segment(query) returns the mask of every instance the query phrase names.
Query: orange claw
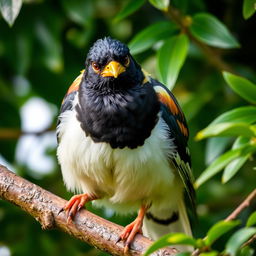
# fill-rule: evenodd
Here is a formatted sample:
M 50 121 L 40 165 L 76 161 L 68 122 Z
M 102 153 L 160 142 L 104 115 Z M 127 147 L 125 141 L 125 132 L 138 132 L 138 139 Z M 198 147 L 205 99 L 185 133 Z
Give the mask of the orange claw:
M 75 195 L 68 201 L 60 212 L 64 210 L 66 213 L 68 218 L 67 221 L 69 224 L 73 219 L 74 217 L 77 213 L 86 203 L 95 199 L 97 198 L 95 196 L 91 196 L 87 194 L 78 194 L 80 195 Z
M 138 233 L 142 234 L 142 231 L 143 219 L 148 208 L 149 207 L 141 206 L 137 218 L 131 223 L 125 227 L 120 236 L 119 240 L 123 240 L 125 242 L 124 253 L 125 254 L 128 252 L 130 244 L 134 239 L 135 235 Z

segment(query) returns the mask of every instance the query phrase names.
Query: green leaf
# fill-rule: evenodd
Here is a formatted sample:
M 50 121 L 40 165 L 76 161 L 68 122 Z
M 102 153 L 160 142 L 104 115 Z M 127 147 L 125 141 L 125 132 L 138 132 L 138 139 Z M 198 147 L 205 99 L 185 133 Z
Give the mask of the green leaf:
M 239 136 L 241 137 L 238 137 L 235 141 L 232 146 L 232 149 L 236 149 L 241 147 L 242 146 L 246 145 L 246 144 L 250 143 L 250 138 Z
M 244 228 L 239 230 L 231 236 L 229 240 L 227 242 L 225 252 L 231 256 L 235 256 L 237 253 L 240 247 L 249 239 L 254 235 L 256 234 L 256 228 L 252 228 L 251 227 L 247 228 Z
M 256 104 L 256 85 L 251 82 L 245 78 L 232 74 L 228 72 L 223 72 L 223 76 L 225 80 L 232 89 L 239 95 L 246 100 L 252 103 Z
M 229 181 L 239 170 L 245 163 L 249 158 L 250 158 L 251 154 L 247 154 L 247 155 L 238 158 L 229 163 L 225 168 L 224 171 L 222 178 L 222 183 L 225 183 Z
M 222 183 L 225 183 L 229 181 L 239 170 L 246 162 L 250 157 L 251 155 L 251 153 L 248 153 L 247 155 L 239 157 L 236 159 L 232 161 L 225 167 L 222 177 Z
M 247 221 L 246 226 L 249 227 L 255 225 L 256 225 L 256 211 L 252 213 L 249 217 Z
M 0 10 L 2 15 L 5 20 L 9 25 L 10 26 L 12 26 L 18 15 L 22 6 L 22 0 L 0 0 Z
M 254 13 L 256 10 L 256 0 L 244 0 L 243 5 L 243 17 L 246 19 L 250 18 Z
M 208 246 L 212 245 L 218 238 L 240 224 L 240 221 L 236 220 L 238 221 L 220 221 L 211 227 L 207 234 L 205 241 L 205 244 Z
M 187 55 L 187 53 L 189 41 L 186 35 L 182 34 L 180 34 L 182 35 L 174 36 L 165 42 L 161 48 L 159 49 L 157 58 L 158 62 L 158 68 L 161 80 L 169 89 L 172 89 L 175 83 L 178 76 L 180 70 L 184 62 Z
M 199 177 L 196 181 L 195 183 L 195 187 L 199 187 L 213 176 L 220 172 L 225 166 L 235 159 L 239 157 L 247 154 L 250 152 L 255 150 L 255 147 L 254 147 L 249 144 L 237 149 L 235 149 L 228 151 L 219 157 L 215 160 L 213 162 Z
M 145 29 L 141 31 L 133 38 L 129 44 L 129 47 L 132 54 L 136 54 L 144 51 L 148 49 L 154 45 L 154 44 L 160 40 L 166 39 L 166 38 L 170 37 L 173 33 L 177 31 L 178 28 L 177 25 L 172 22 L 168 21 L 162 21 L 156 23 L 149 26 Z
M 239 43 L 237 41 L 231 34 L 223 23 L 222 23 L 214 16 L 208 13 L 198 13 L 193 17 L 193 21 L 191 26 L 189 28 L 193 36 L 197 38 L 199 40 L 209 45 L 221 48 L 232 48 L 239 47 Z
M 255 126 L 251 125 L 251 126 L 245 123 L 232 123 L 224 122 L 226 123 L 221 123 L 209 125 L 209 126 L 199 132 L 198 133 L 195 138 L 197 140 L 201 140 L 209 137 L 218 136 L 240 136 L 251 137 L 255 135 Z
M 191 256 L 191 253 L 189 252 L 182 252 L 175 254 L 175 256 Z
M 196 240 L 193 238 L 183 233 L 174 233 L 168 236 L 170 237 L 166 240 L 169 242 L 169 245 L 175 245 L 179 244 L 186 245 L 190 245 L 195 246 L 196 244 Z
M 231 139 L 230 137 L 212 137 L 207 140 L 206 147 L 206 164 L 209 164 L 216 159 L 219 155 L 223 153 L 228 146 L 230 145 Z
M 246 246 L 242 248 L 241 249 L 238 255 L 239 256 L 255 256 L 254 251 L 254 249 L 250 248 L 252 247 Z
M 168 5 L 169 7 L 170 0 L 149 0 L 149 1 L 152 5 L 158 9 L 162 10 L 163 11 L 167 11 L 168 9 Z
M 243 106 L 245 107 L 240 107 L 226 112 L 217 117 L 210 125 L 212 124 L 216 124 L 221 123 L 228 122 L 245 123 L 250 124 L 256 122 L 256 107 L 252 106 Z
M 125 18 L 135 12 L 140 8 L 142 7 L 145 2 L 145 0 L 130 0 L 124 7 L 115 17 L 113 21 L 116 22 L 117 22 Z
M 149 255 L 155 251 L 161 248 L 172 245 L 190 245 L 195 246 L 196 244 L 196 240 L 193 238 L 189 236 L 182 233 L 174 233 L 172 234 L 168 234 L 164 236 L 152 244 L 147 250 L 144 255 L 145 256 Z
M 216 256 L 220 254 L 216 251 L 211 251 L 209 252 L 204 252 L 200 253 L 200 256 Z

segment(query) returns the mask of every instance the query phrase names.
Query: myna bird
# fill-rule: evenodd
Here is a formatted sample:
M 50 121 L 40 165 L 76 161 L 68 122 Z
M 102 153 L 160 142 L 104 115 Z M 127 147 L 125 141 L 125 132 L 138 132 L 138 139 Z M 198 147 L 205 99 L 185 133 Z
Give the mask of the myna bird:
M 57 155 L 60 164 L 64 181 L 68 189 L 79 194 L 72 197 L 63 209 L 67 212 L 69 222 L 88 201 L 93 201 L 95 205 L 108 207 L 119 213 L 139 212 L 136 219 L 124 229 L 120 237 L 125 243 L 125 252 L 136 235 L 139 231 L 154 240 L 169 232 L 183 232 L 187 234 L 192 234 L 184 202 L 184 193 L 193 207 L 195 198 L 189 150 L 187 144 L 189 133 L 184 114 L 172 93 L 162 84 L 143 71 L 140 66 L 131 55 L 127 46 L 117 40 L 108 37 L 96 41 L 89 51 L 86 59 L 84 71 L 77 77 L 69 89 L 63 101 L 60 112 L 57 129 L 58 143 Z

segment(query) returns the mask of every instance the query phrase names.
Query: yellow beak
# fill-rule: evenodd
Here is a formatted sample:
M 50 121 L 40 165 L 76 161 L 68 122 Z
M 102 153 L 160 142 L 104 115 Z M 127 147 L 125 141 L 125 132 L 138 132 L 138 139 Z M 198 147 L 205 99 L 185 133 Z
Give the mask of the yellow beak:
M 101 73 L 102 77 L 112 77 L 116 78 L 122 73 L 126 71 L 125 67 L 118 62 L 114 61 L 112 61 L 110 62 L 106 65 Z

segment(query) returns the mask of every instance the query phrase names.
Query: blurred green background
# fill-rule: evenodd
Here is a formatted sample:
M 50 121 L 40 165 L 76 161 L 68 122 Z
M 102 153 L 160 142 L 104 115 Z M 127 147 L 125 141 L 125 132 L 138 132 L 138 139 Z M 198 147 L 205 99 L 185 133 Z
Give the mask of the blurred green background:
M 71 194 L 66 191 L 56 159 L 56 151 L 55 124 L 61 102 L 69 86 L 83 68 L 87 52 L 94 41 L 105 36 L 112 36 L 134 47 L 134 57 L 151 75 L 164 81 L 161 69 L 157 70 L 160 49 L 170 36 L 184 32 L 189 37 L 189 46 L 177 72 L 178 76 L 173 92 L 178 99 L 186 115 L 190 130 L 190 146 L 194 173 L 197 178 L 211 162 L 231 146 L 235 137 L 224 137 L 199 141 L 195 140 L 195 135 L 223 112 L 249 104 L 232 91 L 225 81 L 220 71 L 224 68 L 256 82 L 256 49 L 255 16 L 245 19 L 242 14 L 243 2 L 238 0 L 207 1 L 203 0 L 172 0 L 170 8 L 175 11 L 171 14 L 159 5 L 169 1 L 146 1 L 90 0 L 25 0 L 22 5 L 20 13 L 11 28 L 1 16 L 0 21 L 0 107 L 1 111 L 0 126 L 0 163 L 7 166 L 21 176 L 64 198 L 69 199 Z M 15 206 L 0 200 L 0 255 L 99 255 L 104 254 L 58 230 L 42 231 L 40 225 L 31 217 Z M 217 221 L 226 217 L 256 185 L 254 156 L 250 156 L 239 172 L 225 184 L 221 184 L 221 173 L 215 176 L 197 190 L 199 222 L 193 227 L 195 237 L 203 237 L 208 229 Z M 193 22 L 193 16 L 202 12 L 213 15 L 227 28 L 240 45 L 231 45 L 213 48 L 209 46 L 215 40 L 214 36 L 217 29 L 212 31 L 214 35 L 208 43 L 202 41 L 198 43 L 193 39 L 198 37 L 186 31 Z M 176 10 L 183 23 L 180 29 L 169 34 L 165 31 L 159 35 L 154 29 L 140 37 L 136 37 L 141 31 L 159 22 L 169 22 L 178 26 L 179 20 L 175 20 Z M 93 209 L 90 205 L 88 208 L 98 214 L 122 225 L 128 224 L 133 216 L 116 216 L 112 211 L 104 209 Z M 241 216 L 243 222 L 254 209 L 255 205 L 243 212 Z M 142 43 L 144 49 L 139 49 L 138 42 Z M 212 53 L 205 51 L 205 45 Z M 222 64 L 215 62 L 216 57 Z M 153 33 L 153 40 L 148 33 Z M 148 46 L 144 47 L 147 40 Z

